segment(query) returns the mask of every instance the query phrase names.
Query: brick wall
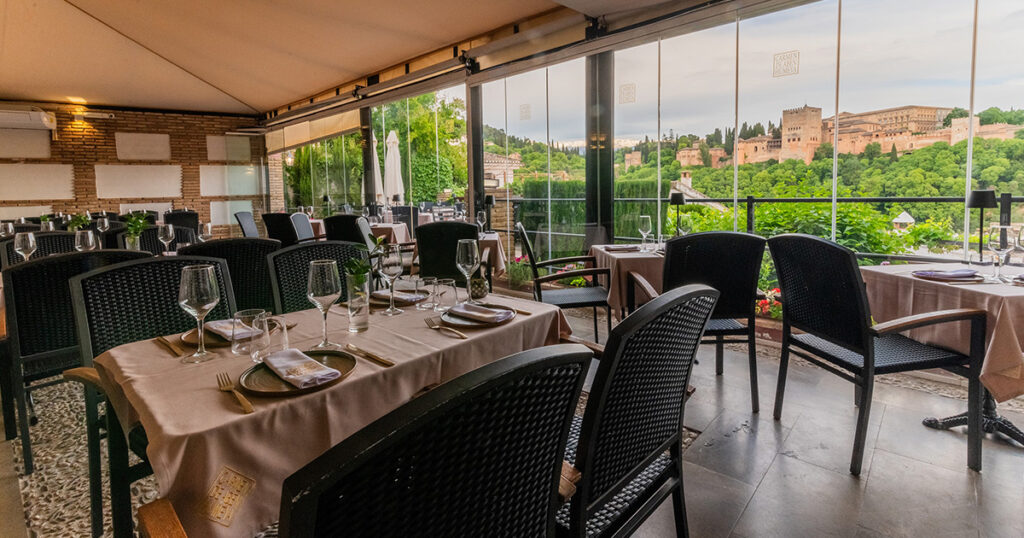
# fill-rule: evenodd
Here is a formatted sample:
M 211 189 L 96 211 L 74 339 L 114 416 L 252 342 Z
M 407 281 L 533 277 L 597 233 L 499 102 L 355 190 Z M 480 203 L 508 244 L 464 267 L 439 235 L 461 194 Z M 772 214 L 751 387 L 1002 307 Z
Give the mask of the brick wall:
M 2 200 L 3 205 L 37 206 L 52 205 L 54 212 L 77 213 L 87 211 L 119 211 L 121 203 L 170 202 L 176 208 L 186 207 L 198 211 L 202 222 L 210 221 L 210 201 L 252 200 L 255 213 L 268 204 L 262 196 L 201 196 L 200 191 L 200 165 L 247 164 L 242 162 L 209 161 L 207 153 L 206 135 L 223 136 L 226 132 L 255 124 L 255 119 L 245 117 L 122 110 L 101 110 L 115 114 L 113 119 L 89 119 L 74 121 L 74 113 L 83 111 L 83 106 L 40 103 L 29 103 L 56 114 L 56 140 L 50 141 L 51 157 L 47 159 L 0 159 L 0 163 L 49 163 L 72 164 L 74 172 L 74 199 L 50 200 Z M 95 164 L 178 164 L 182 172 L 180 198 L 134 198 L 98 199 L 96 189 Z M 169 135 L 171 154 L 170 161 L 118 161 L 115 142 L 115 132 L 159 133 Z M 266 161 L 263 137 L 250 137 L 251 164 L 261 167 Z M 219 236 L 240 235 L 237 225 L 215 227 L 215 234 Z M 263 170 L 258 168 L 262 183 Z

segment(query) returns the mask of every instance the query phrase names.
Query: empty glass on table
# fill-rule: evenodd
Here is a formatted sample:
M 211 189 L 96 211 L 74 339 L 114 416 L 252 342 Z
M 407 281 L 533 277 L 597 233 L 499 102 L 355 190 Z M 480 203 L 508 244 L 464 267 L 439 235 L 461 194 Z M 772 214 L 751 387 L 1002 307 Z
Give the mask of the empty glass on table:
M 158 239 L 164 246 L 164 255 L 170 250 L 170 244 L 175 240 L 174 226 L 171 224 L 161 224 L 158 228 Z
M 267 356 L 278 351 L 290 348 L 287 326 L 283 318 L 275 317 L 270 313 L 261 311 L 252 321 L 251 327 L 254 331 L 249 341 L 247 348 L 252 362 L 262 363 Z
M 438 279 L 435 281 L 434 294 L 434 312 L 445 312 L 456 305 L 458 301 L 456 284 L 455 279 Z
M 109 219 L 106 217 L 101 217 L 96 220 L 96 229 L 98 233 L 97 244 L 97 248 L 102 249 L 103 247 L 103 242 L 107 231 L 109 231 L 110 227 Z
M 55 231 L 55 224 L 51 219 L 46 221 L 40 221 L 40 231 L 46 232 L 47 231 L 51 231 L 49 232 Z
M 307 290 L 307 297 L 320 311 L 323 317 L 322 334 L 322 341 L 312 349 L 321 350 L 337 350 L 342 348 L 339 344 L 328 342 L 327 321 L 329 311 L 332 305 L 338 301 L 342 294 L 342 285 L 336 260 L 314 260 L 310 262 Z
M 13 223 L 6 222 L 4 223 L 0 223 L 0 238 L 13 237 L 14 233 L 14 228 Z
M 380 260 L 380 267 L 379 272 L 381 277 L 390 288 L 390 307 L 381 314 L 388 316 L 392 316 L 400 314 L 404 311 L 394 306 L 394 299 L 395 283 L 401 275 L 403 271 L 403 263 L 400 246 L 392 243 L 384 245 Z
M 1002 282 L 1003 280 L 1001 273 L 1002 266 L 1006 263 L 1007 256 L 1013 249 L 1014 238 L 1018 236 L 1016 227 L 1008 225 L 991 224 L 988 235 L 988 247 L 996 254 L 996 261 L 992 280 Z
M 416 310 L 431 310 L 435 307 L 434 293 L 437 279 L 434 277 L 424 277 L 416 279 L 416 294 L 419 295 L 426 296 L 426 298 L 416 304 Z
M 201 223 L 199 229 L 198 240 L 201 242 L 205 242 L 212 239 L 213 235 L 212 222 L 208 222 L 206 223 Z
M 78 251 L 90 251 L 96 248 L 95 236 L 91 230 L 77 230 L 75 233 L 75 249 Z
M 641 251 L 647 251 L 647 236 L 651 233 L 652 229 L 651 216 L 644 215 L 639 217 L 639 225 L 638 230 L 642 236 Z
M 231 345 L 232 353 L 240 355 L 250 355 L 249 345 L 253 335 L 251 333 L 254 329 L 254 324 L 259 316 L 265 313 L 265 310 L 257 308 L 255 309 L 246 309 L 238 311 L 234 314 L 233 319 Z
M 195 353 L 182 358 L 182 363 L 200 363 L 212 358 L 212 354 L 208 353 L 205 348 L 204 320 L 207 315 L 221 300 L 214 265 L 186 265 L 182 270 L 178 299 L 180 307 L 196 319 L 198 348 Z
M 466 304 L 477 304 L 477 301 L 472 299 L 471 286 L 472 275 L 476 272 L 480 265 L 480 255 L 478 247 L 477 240 L 469 239 L 462 239 L 458 241 L 456 257 L 456 264 L 458 269 L 466 277 L 466 283 L 467 297 L 465 301 Z
M 482 210 L 477 212 L 476 217 L 476 221 L 479 226 L 481 234 L 486 231 L 486 227 L 487 217 L 485 211 Z
M 36 240 L 34 234 L 31 232 L 23 232 L 15 234 L 14 245 L 15 252 L 17 253 L 22 257 L 24 261 L 28 261 L 30 257 L 37 249 Z

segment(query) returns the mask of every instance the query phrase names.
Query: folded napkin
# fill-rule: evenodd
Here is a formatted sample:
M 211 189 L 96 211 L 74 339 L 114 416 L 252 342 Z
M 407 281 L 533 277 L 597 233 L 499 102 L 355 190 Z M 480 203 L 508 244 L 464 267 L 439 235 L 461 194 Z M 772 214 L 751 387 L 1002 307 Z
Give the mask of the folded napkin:
M 340 372 L 316 361 L 296 349 L 286 349 L 271 354 L 265 358 L 263 362 L 282 379 L 300 389 L 312 387 L 329 382 L 341 376 Z
M 508 320 L 515 316 L 515 312 L 510 310 L 494 309 L 478 305 L 461 303 L 451 308 L 448 312 L 459 317 L 475 321 L 487 323 L 500 323 Z
M 426 299 L 426 295 L 399 291 L 395 291 L 394 295 L 396 303 L 411 305 L 422 301 Z M 371 296 L 375 299 L 386 302 L 390 301 L 390 290 L 378 290 L 371 293 Z
M 205 322 L 205 328 L 229 341 L 236 340 L 246 340 L 262 332 L 261 330 L 254 328 L 239 321 L 230 319 L 224 320 Z
M 635 245 L 627 244 L 625 245 L 607 245 L 603 247 L 606 251 L 611 252 L 631 252 L 640 250 L 640 245 Z
M 913 271 L 912 275 L 924 278 L 929 278 L 950 279 L 954 280 L 961 279 L 972 279 L 977 276 L 977 270 L 961 269 L 960 270 L 944 271 L 931 271 L 925 270 Z

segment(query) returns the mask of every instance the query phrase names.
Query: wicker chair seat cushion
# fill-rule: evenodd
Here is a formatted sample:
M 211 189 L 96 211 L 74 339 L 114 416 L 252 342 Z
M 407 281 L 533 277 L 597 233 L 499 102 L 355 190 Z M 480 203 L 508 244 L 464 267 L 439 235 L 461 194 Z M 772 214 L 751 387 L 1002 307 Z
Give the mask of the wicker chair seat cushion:
M 713 334 L 716 332 L 746 332 L 747 328 L 746 326 L 735 319 L 729 318 L 724 319 L 713 319 L 709 320 L 705 333 L 705 335 Z
M 874 338 L 875 358 L 875 374 L 883 374 L 922 369 L 969 364 L 969 357 L 956 352 L 923 344 L 899 334 L 891 334 Z M 798 345 L 810 350 L 824 359 L 840 367 L 853 372 L 860 372 L 864 365 L 864 356 L 810 334 L 795 334 L 791 337 Z
M 618 519 L 621 514 L 631 514 L 630 505 L 652 484 L 656 482 L 660 483 L 660 479 L 672 463 L 671 458 L 666 454 L 662 454 L 630 482 L 606 504 L 587 521 L 587 536 L 593 536 L 600 535 L 603 530 Z M 568 439 L 565 460 L 571 463 L 575 463 L 577 446 L 582 424 L 582 417 L 574 415 Z M 559 535 L 568 532 L 571 519 L 570 514 L 571 503 L 565 503 L 556 515 Z
M 608 295 L 608 290 L 602 287 L 585 287 L 583 288 L 576 288 L 549 290 L 542 290 L 542 302 L 563 308 L 603 306 L 607 303 Z

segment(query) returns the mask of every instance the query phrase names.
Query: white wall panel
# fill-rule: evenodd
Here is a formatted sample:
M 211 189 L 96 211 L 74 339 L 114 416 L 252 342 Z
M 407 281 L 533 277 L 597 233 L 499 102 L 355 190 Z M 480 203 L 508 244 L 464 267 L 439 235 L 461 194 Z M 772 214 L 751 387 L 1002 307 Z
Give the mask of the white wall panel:
M 0 200 L 35 200 L 74 199 L 73 182 L 74 173 L 72 164 L 20 164 L 0 164 Z
M 239 165 L 200 165 L 200 184 L 202 196 L 254 195 L 261 193 L 260 177 L 257 166 Z
M 9 158 L 18 159 L 27 158 L 48 159 L 51 155 L 50 147 L 51 135 L 51 130 L 7 129 L 0 129 L 0 158 Z
M 207 149 L 207 160 L 214 161 L 249 162 L 251 159 L 251 147 L 249 138 L 242 136 L 219 136 L 209 135 L 206 137 Z
M 143 160 L 168 161 L 171 157 L 169 134 L 151 133 L 133 133 L 115 132 L 115 139 L 118 160 Z
M 97 196 L 102 199 L 107 198 L 145 198 L 182 197 L 181 182 L 182 171 L 179 165 L 105 165 L 97 164 L 95 167 Z
M 210 202 L 210 208 L 211 222 L 215 225 L 220 225 L 237 224 L 233 214 L 240 211 L 247 211 L 252 212 L 253 209 L 252 202 L 248 200 L 240 200 L 238 201 L 218 201 Z
M 52 206 L 48 205 L 41 205 L 37 206 L 0 206 L 0 219 L 5 220 L 10 220 L 17 219 L 21 217 L 39 217 L 40 215 L 52 213 Z

